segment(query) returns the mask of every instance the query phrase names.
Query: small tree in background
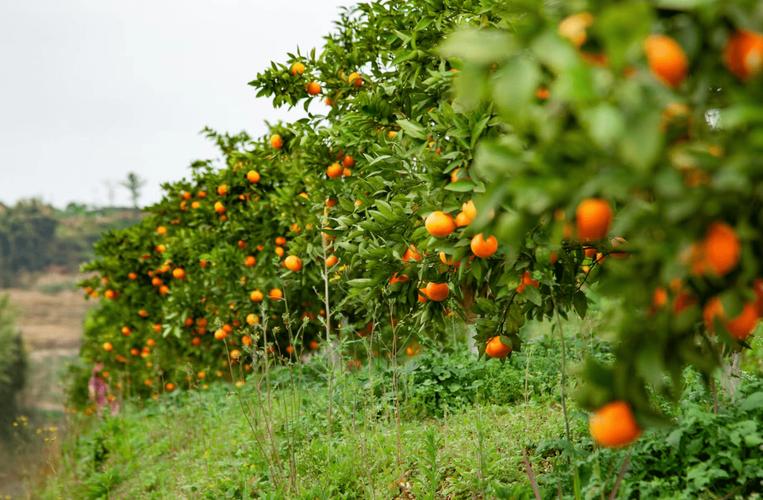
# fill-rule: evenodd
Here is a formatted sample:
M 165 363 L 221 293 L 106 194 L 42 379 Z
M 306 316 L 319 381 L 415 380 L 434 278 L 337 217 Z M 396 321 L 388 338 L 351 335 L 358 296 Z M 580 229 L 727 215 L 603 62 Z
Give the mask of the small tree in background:
M 146 182 L 145 180 L 140 178 L 137 173 L 132 172 L 127 173 L 127 179 L 120 184 L 129 190 L 132 203 L 134 209 L 139 209 L 139 202 L 141 191 Z

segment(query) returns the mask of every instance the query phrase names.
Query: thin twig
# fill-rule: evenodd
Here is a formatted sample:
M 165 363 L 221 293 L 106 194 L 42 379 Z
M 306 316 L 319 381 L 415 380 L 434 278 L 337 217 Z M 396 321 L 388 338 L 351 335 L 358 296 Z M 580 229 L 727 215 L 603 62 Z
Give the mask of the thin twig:
M 625 458 L 622 464 L 618 474 L 614 488 L 610 494 L 609 500 L 613 500 L 615 499 L 625 474 L 630 464 L 630 449 L 628 454 Z
M 526 473 L 530 482 L 536 500 L 541 500 L 541 496 L 539 490 L 536 478 L 530 461 L 527 453 L 527 449 L 523 447 L 522 453 L 525 466 Z

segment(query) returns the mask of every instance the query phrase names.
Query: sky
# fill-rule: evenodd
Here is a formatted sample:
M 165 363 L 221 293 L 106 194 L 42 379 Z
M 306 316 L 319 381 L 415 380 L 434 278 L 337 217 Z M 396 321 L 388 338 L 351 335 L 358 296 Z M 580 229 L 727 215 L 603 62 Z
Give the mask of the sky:
M 188 165 L 195 159 L 216 158 L 215 149 L 199 132 L 206 125 L 220 131 L 245 131 L 256 136 L 266 133 L 265 122 L 300 117 L 300 110 L 272 109 L 269 100 L 255 98 L 255 89 L 246 85 L 273 60 L 286 60 L 286 53 L 322 46 L 322 37 L 333 30 L 333 21 L 338 18 L 339 6 L 356 3 L 349 0 L 0 0 L 0 202 L 11 203 L 23 198 L 38 197 L 61 208 L 72 201 L 94 205 L 129 204 L 129 193 L 118 184 L 132 170 L 147 181 L 141 203 L 157 202 L 161 194 L 160 184 L 189 175 Z

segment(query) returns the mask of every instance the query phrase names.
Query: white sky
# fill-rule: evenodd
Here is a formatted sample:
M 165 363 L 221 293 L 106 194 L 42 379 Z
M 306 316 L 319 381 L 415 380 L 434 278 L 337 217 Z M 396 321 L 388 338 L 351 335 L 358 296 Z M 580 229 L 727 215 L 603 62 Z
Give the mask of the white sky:
M 109 203 L 108 181 L 115 185 L 132 170 L 148 181 L 141 202 L 148 203 L 159 199 L 161 182 L 179 179 L 188 174 L 188 166 L 193 159 L 215 157 L 214 148 L 198 133 L 206 124 L 220 131 L 246 131 L 256 136 L 265 132 L 264 121 L 299 117 L 299 111 L 274 110 L 266 99 L 255 99 L 255 89 L 245 85 L 272 60 L 285 60 L 287 52 L 321 47 L 323 36 L 331 31 L 340 6 L 356 3 L 352 0 L 0 0 L 0 201 L 7 203 L 37 195 L 61 208 L 70 201 L 101 205 Z M 115 187 L 115 203 L 128 204 L 128 196 L 124 188 Z

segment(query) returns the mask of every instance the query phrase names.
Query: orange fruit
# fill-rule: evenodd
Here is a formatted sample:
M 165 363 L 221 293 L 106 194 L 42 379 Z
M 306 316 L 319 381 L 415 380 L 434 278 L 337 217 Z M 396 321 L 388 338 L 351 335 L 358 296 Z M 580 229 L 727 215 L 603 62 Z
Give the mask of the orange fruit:
M 348 83 L 353 86 L 357 88 L 362 86 L 363 84 L 363 80 L 362 76 L 358 73 L 356 72 L 352 72 L 348 77 Z
M 688 59 L 682 47 L 671 37 L 664 35 L 655 34 L 650 36 L 645 40 L 644 47 L 648 63 L 651 71 L 655 77 L 670 87 L 677 87 L 685 79 L 688 68 Z
M 197 197 L 201 199 L 205 198 L 207 194 L 206 191 L 200 191 L 197 193 Z M 188 193 L 189 195 L 190 197 L 190 193 Z
M 280 300 L 283 298 L 283 294 L 281 290 L 278 288 L 274 288 L 269 291 L 268 296 L 271 300 Z
M 330 208 L 336 206 L 337 202 L 337 199 L 327 198 L 325 202 L 326 207 Z
M 154 339 L 150 338 L 148 338 L 146 342 L 146 345 L 150 347 L 152 347 L 156 345 L 156 341 Z
M 521 281 L 516 290 L 519 293 L 523 293 L 527 286 L 530 286 L 535 288 L 539 288 L 539 281 L 532 278 L 531 272 L 526 270 L 523 274 Z
M 463 203 L 461 208 L 461 212 L 465 214 L 468 218 L 470 222 L 474 220 L 477 216 L 477 211 L 474 201 L 470 200 L 464 203 Z
M 219 196 L 226 196 L 229 192 L 229 188 L 226 184 L 222 184 L 217 187 L 217 192 Z
M 111 289 L 107 289 L 104 293 L 104 296 L 106 299 L 113 300 L 118 296 L 117 292 Z
M 511 347 L 503 343 L 500 336 L 494 336 L 489 339 L 486 346 L 485 351 L 486 356 L 493 358 L 497 358 L 502 359 L 507 357 L 512 351 Z
M 703 318 L 707 329 L 712 332 L 714 329 L 714 322 L 716 317 L 723 322 L 724 326 L 731 336 L 741 341 L 745 340 L 752 332 L 755 328 L 759 317 L 759 313 L 756 302 L 750 302 L 744 305 L 739 315 L 732 319 L 726 321 L 723 305 L 718 297 L 714 297 L 707 302 L 703 311 Z
M 244 335 L 241 340 L 243 345 L 246 346 L 251 346 L 252 344 L 252 338 L 248 335 Z
M 459 262 L 454 259 L 449 259 L 446 253 L 441 251 L 439 254 L 439 258 L 441 262 L 445 265 L 452 266 L 458 264 L 458 263 Z
M 109 342 L 104 342 L 102 346 L 103 350 L 107 352 L 111 352 L 113 349 L 113 345 Z
M 335 162 L 329 166 L 326 170 L 326 174 L 329 178 L 334 179 L 341 177 L 343 173 L 343 169 L 339 163 Z
M 121 333 L 125 336 L 130 336 L 132 332 L 131 328 L 128 326 L 123 326 L 121 329 Z
M 245 240 L 238 240 L 237 242 L 237 246 L 239 249 L 243 249 L 246 248 L 247 244 Z
M 199 263 L 201 268 L 204 269 L 208 266 L 209 262 L 205 259 L 200 259 Z
M 312 81 L 306 84 L 306 90 L 309 95 L 314 96 L 320 94 L 321 90 L 321 87 L 319 83 L 314 81 Z
M 282 246 L 286 245 L 287 241 L 285 237 L 281 236 L 277 236 L 274 241 L 276 245 Z
M 253 255 L 249 255 L 245 257 L 244 261 L 244 265 L 247 267 L 252 267 L 256 265 L 256 259 Z
M 584 241 L 596 241 L 605 238 L 609 230 L 612 219 L 612 211 L 609 204 L 606 200 L 595 198 L 588 198 L 580 202 L 576 210 L 576 221 L 578 237 Z
M 337 264 L 338 260 L 338 258 L 334 255 L 329 255 L 326 259 L 325 261 L 326 267 L 331 267 Z
M 399 276 L 397 275 L 399 274 L 395 273 L 390 277 L 389 282 L 389 284 L 392 285 L 399 283 L 404 283 L 408 281 L 409 281 L 409 277 L 404 274 Z
M 352 174 L 352 173 L 351 169 L 348 168 L 344 168 L 342 171 L 342 176 L 346 177 L 350 177 Z M 356 202 L 356 207 L 357 205 L 357 200 Z
M 437 237 L 444 237 L 450 235 L 455 230 L 456 226 L 452 217 L 444 212 L 440 211 L 434 211 L 425 219 L 425 226 L 430 235 Z
M 253 326 L 260 323 L 260 317 L 253 313 L 251 313 L 247 315 L 246 320 L 247 324 L 251 326 Z
M 309 348 L 312 350 L 318 350 L 319 348 L 319 342 L 315 340 L 311 340 L 309 344 Z
M 472 221 L 463 211 L 462 211 L 457 214 L 457 215 L 455 219 L 455 223 L 457 227 L 464 227 L 469 225 Z
M 293 255 L 289 255 L 284 261 L 284 267 L 293 272 L 299 272 L 302 268 L 302 260 L 298 257 Z
M 170 382 L 168 382 L 167 384 L 166 382 L 165 388 L 167 392 L 171 392 L 175 390 L 176 387 L 174 383 Z
M 138 276 L 137 275 L 135 272 L 130 272 L 128 275 L 128 279 L 132 280 L 136 280 Z
M 296 76 L 301 75 L 303 74 L 305 70 L 305 65 L 300 62 L 296 62 L 292 64 L 290 71 L 292 75 L 292 76 Z
M 285 349 L 286 353 L 290 355 L 294 353 L 294 348 L 290 343 Z
M 652 304 L 655 309 L 663 308 L 667 303 L 668 299 L 668 294 L 665 288 L 661 287 L 657 287 L 653 293 L 652 300 Z
M 185 279 L 186 275 L 186 274 L 183 268 L 177 268 L 172 271 L 172 276 L 176 279 L 181 280 Z
M 167 228 L 164 226 L 158 226 L 156 229 L 156 233 L 161 236 L 166 235 L 167 233 Z
M 481 233 L 474 236 L 471 241 L 470 247 L 474 255 L 481 258 L 488 258 L 495 254 L 498 248 L 498 244 L 497 240 L 494 236 L 490 236 L 486 239 L 482 233 Z
M 241 353 L 238 349 L 234 349 L 230 351 L 230 358 L 233 360 L 237 360 L 241 357 Z
M 155 247 L 155 251 L 160 254 L 166 252 L 166 247 L 164 244 L 160 244 Z
M 433 301 L 438 302 L 444 301 L 448 297 L 449 293 L 449 288 L 447 283 L 443 283 L 429 282 L 426 286 L 424 290 L 427 298 Z
M 427 302 L 426 289 L 424 288 L 419 288 L 417 296 L 417 300 L 419 303 L 423 303 Z
M 396 138 L 397 134 L 397 131 L 393 130 L 389 130 L 387 133 L 387 137 L 388 139 L 392 139 Z
M 258 303 L 262 302 L 264 298 L 264 295 L 258 288 L 250 293 L 250 300 L 253 302 Z
M 214 203 L 214 211 L 219 214 L 221 214 L 225 213 L 226 209 L 222 202 L 218 201 Z
M 221 329 L 216 330 L 214 334 L 215 341 L 216 340 L 222 340 L 226 338 L 227 337 L 227 333 L 224 329 L 220 328 Z
M 184 200 L 189 200 L 192 196 L 193 195 L 189 192 L 186 191 L 182 192 L 181 197 Z
M 160 333 L 162 330 L 162 325 L 158 323 L 152 325 L 152 328 L 156 333 Z
M 331 107 L 334 103 L 333 99 L 330 97 L 326 97 L 324 100 L 324 104 Z
M 400 259 L 404 262 L 417 261 L 421 261 L 423 257 L 418 251 L 414 244 L 410 244 Z
M 146 318 L 149 316 L 149 312 L 148 311 L 144 309 L 140 309 L 138 312 L 138 315 L 142 318 Z
M 249 182 L 253 184 L 255 184 L 259 182 L 261 177 L 259 173 L 255 170 L 251 170 L 247 172 L 246 177 Z
M 285 252 L 284 248 L 279 246 L 276 246 L 274 251 L 278 257 L 283 257 L 283 256 Z
M 283 141 L 282 137 L 278 134 L 275 134 L 271 136 L 270 141 L 271 147 L 272 147 L 277 150 L 278 150 L 282 149 L 283 145 Z
M 763 34 L 745 30 L 739 30 L 730 37 L 724 50 L 723 58 L 726 66 L 732 73 L 742 80 L 746 80 L 755 76 L 763 70 Z
M 733 228 L 727 224 L 723 223 L 713 223 L 709 228 L 703 244 L 704 254 L 704 260 L 708 268 L 714 273 L 722 276 L 726 274 L 736 267 L 739 261 L 741 254 L 741 246 L 738 238 Z
M 562 37 L 567 39 L 579 48 L 584 44 L 587 38 L 586 30 L 593 24 L 594 19 L 593 15 L 588 12 L 582 12 L 568 16 L 558 24 L 558 32 Z
M 637 439 L 641 432 L 629 405 L 623 401 L 613 401 L 603 406 L 594 412 L 589 419 L 589 429 L 593 438 L 599 445 L 607 447 L 620 447 L 625 446 Z
M 191 342 L 193 346 L 199 346 L 201 343 L 202 342 L 201 337 L 193 337 Z
M 550 90 L 546 87 L 540 87 L 536 90 L 535 94 L 536 98 L 540 100 L 545 100 L 549 99 L 550 95 Z
M 345 155 L 343 159 L 342 164 L 345 168 L 351 168 L 355 165 L 355 161 L 353 157 L 349 155 Z

